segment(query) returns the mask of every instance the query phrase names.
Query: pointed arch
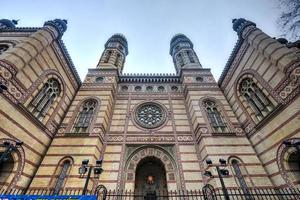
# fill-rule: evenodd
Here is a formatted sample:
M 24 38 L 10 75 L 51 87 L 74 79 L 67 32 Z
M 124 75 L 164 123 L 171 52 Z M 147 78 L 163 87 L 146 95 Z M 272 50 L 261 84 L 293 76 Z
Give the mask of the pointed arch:
M 104 61 L 104 63 L 108 63 L 110 59 L 112 54 L 112 50 L 108 50 L 105 54 Z
M 149 157 L 153 157 L 160 160 L 163 164 L 165 168 L 166 174 L 167 184 L 169 183 L 176 182 L 178 183 L 182 181 L 179 176 L 178 171 L 178 167 L 176 164 L 175 160 L 171 154 L 163 148 L 158 146 L 150 146 L 147 145 L 137 148 L 128 155 L 126 159 L 123 178 L 124 182 L 124 183 L 134 181 L 135 179 L 135 173 L 139 163 L 145 158 Z M 180 183 L 177 187 L 179 188 Z
M 237 186 L 242 189 L 243 193 L 246 195 L 246 199 L 248 199 L 247 197 L 248 195 L 250 196 L 249 186 L 253 185 L 251 178 L 250 178 L 247 170 L 243 161 L 239 158 L 235 156 L 232 156 L 228 158 L 228 162 L 231 167 L 232 175 L 233 173 Z M 246 181 L 247 178 L 250 181 Z M 248 198 L 250 199 L 252 198 Z
M 277 105 L 283 101 L 278 95 L 276 95 L 272 87 L 256 72 L 252 70 L 246 70 L 240 74 L 235 83 L 235 87 L 234 94 L 237 100 L 244 112 L 247 116 L 248 120 L 258 123 L 259 122 L 272 112 Z
M 20 100 L 21 103 L 30 111 L 33 109 L 30 104 L 43 88 L 43 87 L 47 82 L 50 79 L 54 79 L 59 82 L 60 91 L 59 95 L 55 98 L 55 100 L 50 107 L 51 109 L 48 108 L 48 110 L 45 115 L 45 116 L 49 116 L 41 119 L 39 120 L 42 121 L 48 127 L 54 119 L 55 115 L 59 110 L 60 109 L 62 109 L 62 105 L 63 101 L 66 97 L 66 86 L 64 81 L 60 74 L 56 71 L 51 69 L 47 70 L 45 70 L 33 84 L 28 88 L 27 93 L 27 94 L 23 96 Z
M 66 130 L 73 133 L 89 133 L 93 126 L 100 106 L 100 100 L 96 97 L 88 97 L 79 102 L 76 108 L 70 121 L 71 122 Z
M 188 58 L 190 62 L 191 63 L 195 63 L 194 55 L 192 51 L 191 50 L 187 50 L 186 53 Z
M 176 57 L 177 59 L 177 61 L 180 67 L 184 66 L 184 62 L 182 53 L 178 53 Z
M 212 133 L 226 133 L 233 132 L 233 127 L 225 111 L 221 102 L 215 98 L 211 97 L 204 97 L 200 99 L 199 105 L 205 119 L 210 125 L 210 129 Z
M 73 157 L 67 156 L 65 157 L 64 157 L 59 161 L 55 171 L 54 174 L 54 176 L 51 181 L 50 185 L 52 186 L 54 193 L 55 194 L 59 194 L 59 193 L 64 187 L 66 183 L 71 170 L 71 168 L 74 163 Z
M 114 65 L 118 67 L 119 65 L 120 67 L 121 56 L 121 55 L 122 54 L 118 53 L 117 52 L 115 61 Z
M 41 89 L 40 89 L 38 93 L 29 104 L 27 108 L 28 108 L 31 113 L 40 120 L 42 120 L 46 115 L 48 111 L 54 104 L 57 100 L 60 95 L 61 91 L 61 87 L 58 80 L 54 78 L 49 78 L 43 85 Z

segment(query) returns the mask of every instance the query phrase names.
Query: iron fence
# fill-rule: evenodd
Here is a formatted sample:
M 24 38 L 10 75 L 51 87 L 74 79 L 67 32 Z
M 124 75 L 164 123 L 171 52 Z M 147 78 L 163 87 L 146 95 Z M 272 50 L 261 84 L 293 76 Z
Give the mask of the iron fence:
M 55 194 L 53 189 L 31 189 L 26 191 L 14 189 L 9 191 L 0 190 L 0 199 L 93 199 L 93 196 L 99 200 L 224 200 L 225 197 L 221 190 L 215 190 L 210 193 L 204 193 L 203 190 L 191 190 L 161 191 L 157 191 L 154 193 L 143 194 L 128 190 L 108 190 L 108 192 L 104 186 L 100 190 L 94 191 L 88 191 L 86 195 L 82 196 L 82 189 L 76 189 L 68 188 L 61 190 Z M 227 189 L 228 195 L 230 200 L 293 200 L 300 199 L 300 189 L 288 188 L 277 188 L 271 189 L 253 188 L 249 188 L 246 193 L 241 189 Z
M 11 189 L 9 190 L 5 189 L 1 189 L 0 191 L 0 195 L 82 195 L 83 191 L 82 189 L 66 188 L 56 191 L 54 190 L 56 189 L 49 189 L 47 188 L 43 189 L 39 188 L 37 189 L 34 188 L 30 189 L 26 189 L 28 190 L 22 189 Z M 91 191 L 89 191 L 88 190 L 87 195 L 92 195 L 95 193 Z
M 224 200 L 225 196 L 221 190 L 215 190 L 214 193 L 211 193 L 205 196 L 202 190 L 187 190 L 167 191 L 169 192 L 161 191 L 157 191 L 156 193 L 148 194 L 136 193 L 132 191 L 125 190 L 125 191 L 121 190 L 115 191 L 117 190 L 108 190 L 106 196 L 105 200 Z M 229 200 L 293 200 L 300 199 L 300 189 L 284 188 L 286 189 L 259 189 L 253 188 L 252 190 L 250 187 L 246 195 L 242 189 L 228 189 Z

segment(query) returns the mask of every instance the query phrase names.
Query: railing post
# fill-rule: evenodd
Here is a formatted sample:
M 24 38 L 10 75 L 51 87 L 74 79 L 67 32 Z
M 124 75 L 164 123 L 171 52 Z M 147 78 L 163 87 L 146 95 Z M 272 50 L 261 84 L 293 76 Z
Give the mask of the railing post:
M 86 195 L 88 184 L 91 174 L 92 170 L 92 166 L 90 166 L 89 169 L 87 177 L 85 183 L 82 195 Z
M 223 178 L 221 173 L 220 172 L 219 166 L 216 166 L 217 171 L 219 179 L 220 179 L 221 184 L 223 193 L 225 197 L 225 200 L 230 200 L 228 192 L 225 186 Z

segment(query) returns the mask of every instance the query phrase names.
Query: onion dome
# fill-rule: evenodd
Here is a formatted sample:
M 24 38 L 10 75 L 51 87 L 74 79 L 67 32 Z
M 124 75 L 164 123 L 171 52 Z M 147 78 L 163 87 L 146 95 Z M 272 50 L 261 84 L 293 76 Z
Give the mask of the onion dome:
M 128 55 L 128 43 L 126 37 L 122 34 L 119 33 L 115 34 L 109 38 L 107 42 L 105 44 L 105 48 L 108 48 L 110 43 L 118 42 L 119 43 L 125 48 L 125 54 Z
M 189 43 L 191 49 L 192 47 L 193 49 L 193 44 L 189 38 L 183 34 L 175 34 L 177 35 L 173 36 L 170 42 L 170 53 L 172 56 L 173 48 L 176 46 L 180 43 Z
M 18 21 L 18 20 L 1 19 L 0 20 L 0 29 L 3 28 L 13 28 L 17 27 L 14 25 L 17 25 Z
M 67 20 L 63 19 L 53 19 L 55 20 L 46 21 L 44 24 L 44 26 L 51 26 L 55 28 L 59 34 L 59 37 L 62 37 L 63 33 L 67 30 Z
M 237 32 L 239 36 L 240 35 L 241 35 L 242 32 L 246 27 L 251 26 L 255 26 L 256 28 L 256 24 L 243 18 L 238 18 L 240 19 L 234 19 L 232 20 L 233 26 L 233 30 Z

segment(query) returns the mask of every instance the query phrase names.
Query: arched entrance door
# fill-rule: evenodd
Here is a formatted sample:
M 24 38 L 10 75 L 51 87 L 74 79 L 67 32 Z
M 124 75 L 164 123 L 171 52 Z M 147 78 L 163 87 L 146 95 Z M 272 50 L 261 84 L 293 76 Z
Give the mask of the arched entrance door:
M 300 153 L 296 151 L 293 151 L 288 157 L 287 162 L 286 160 L 287 164 L 286 170 L 288 175 L 292 180 L 295 185 L 298 185 L 300 180 Z
M 7 155 L 3 160 L 2 158 L 2 162 L 0 164 L 0 187 L 1 189 L 4 185 L 4 184 L 13 171 L 14 167 L 14 160 L 11 154 Z M 2 155 L 3 157 L 3 152 L 0 153 L 0 159 Z
M 144 195 L 144 196 L 157 194 L 160 193 L 166 193 L 167 189 L 166 172 L 164 165 L 161 161 L 161 160 L 153 156 L 149 156 L 144 158 L 138 163 L 136 170 L 135 177 L 135 193 Z

